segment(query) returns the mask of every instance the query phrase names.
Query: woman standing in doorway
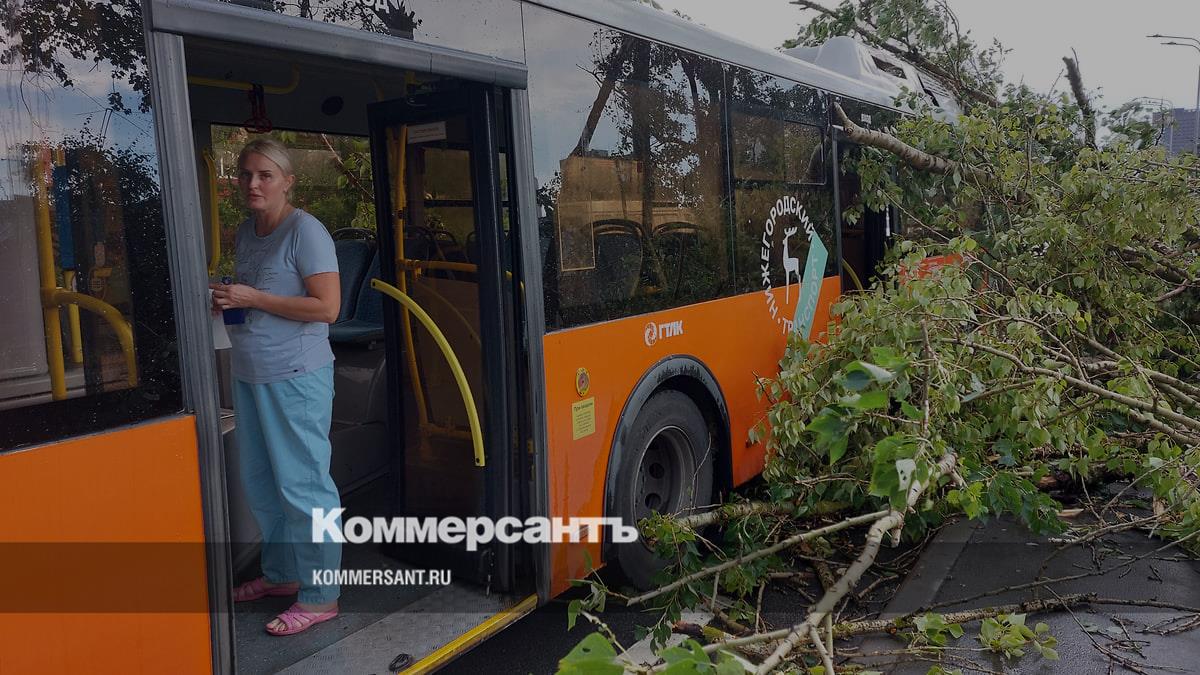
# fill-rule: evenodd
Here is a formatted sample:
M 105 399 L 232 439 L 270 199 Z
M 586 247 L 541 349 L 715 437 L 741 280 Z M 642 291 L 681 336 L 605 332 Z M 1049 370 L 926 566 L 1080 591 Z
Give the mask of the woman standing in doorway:
M 328 325 L 337 319 L 340 307 L 340 283 L 334 244 L 325 227 L 311 215 L 291 205 L 289 195 L 296 178 L 286 148 L 276 140 L 265 139 L 249 142 L 239 154 L 239 187 L 251 215 L 236 231 L 236 284 L 212 284 L 214 310 L 243 309 L 244 322 L 227 327 L 232 345 L 232 371 L 241 475 L 247 499 L 263 535 L 261 562 L 263 576 L 235 588 L 235 603 L 267 597 L 299 595 L 295 603 L 265 626 L 271 635 L 292 635 L 336 616 L 339 586 L 315 584 L 314 573 L 340 567 L 341 544 L 311 541 L 313 509 L 329 511 L 341 506 L 338 492 L 329 472 L 331 449 L 329 439 L 333 394 L 333 356 L 328 339 Z

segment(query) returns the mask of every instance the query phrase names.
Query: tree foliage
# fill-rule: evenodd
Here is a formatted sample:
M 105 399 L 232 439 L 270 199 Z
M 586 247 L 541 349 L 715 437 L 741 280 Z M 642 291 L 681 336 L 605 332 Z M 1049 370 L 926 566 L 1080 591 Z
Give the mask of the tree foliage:
M 727 614 L 745 618 L 751 592 L 788 564 L 779 545 L 798 541 L 814 519 L 870 513 L 872 526 L 861 554 L 801 623 L 768 640 L 774 651 L 757 666 L 760 672 L 797 664 L 796 647 L 814 640 L 831 597 L 856 586 L 861 565 L 871 565 L 882 533 L 917 535 L 954 513 L 980 520 L 1009 513 L 1039 533 L 1062 530 L 1061 505 L 1038 487 L 1051 474 L 1080 482 L 1118 478 L 1152 491 L 1159 518 L 1157 531 L 1195 552 L 1200 525 L 1200 338 L 1200 164 L 1191 156 L 1167 159 L 1133 104 L 1112 112 L 1113 133 L 1097 145 L 1094 112 L 1073 59 L 1068 63 L 1074 91 L 1065 95 L 1000 84 L 1001 45 L 977 46 L 941 0 L 846 0 L 833 10 L 795 1 L 817 12 L 795 43 L 817 44 L 834 35 L 853 35 L 943 77 L 970 103 L 964 116 L 950 122 L 922 112 L 916 96 L 904 101 L 919 110 L 884 133 L 860 129 L 844 114 L 839 121 L 862 151 L 842 168 L 860 176 L 865 198 L 844 216 L 853 221 L 865 209 L 895 209 L 906 226 L 872 287 L 840 301 L 827 343 L 791 340 L 778 375 L 759 383 L 772 408 L 757 433 L 770 447 L 762 508 L 723 509 L 725 538 L 716 546 L 704 547 L 692 536 L 693 524 L 663 517 L 647 525 L 678 561 L 678 581 L 651 595 L 665 602 L 659 637 L 681 609 L 702 603 L 717 588 L 742 602 Z M 1016 658 L 1034 648 L 1044 658 L 1057 658 L 1053 639 L 1015 614 L 989 617 L 979 638 L 985 646 Z M 805 664 L 828 662 L 823 646 Z M 913 628 L 915 642 L 931 623 L 925 619 Z M 923 648 L 939 646 L 926 635 Z

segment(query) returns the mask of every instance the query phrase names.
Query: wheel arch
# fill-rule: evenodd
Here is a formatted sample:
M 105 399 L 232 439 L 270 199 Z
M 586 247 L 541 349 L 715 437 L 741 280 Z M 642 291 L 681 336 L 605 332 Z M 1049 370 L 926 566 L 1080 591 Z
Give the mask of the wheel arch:
M 613 436 L 606 467 L 604 506 L 604 515 L 614 514 L 618 471 L 625 454 L 625 441 L 639 412 L 653 394 L 666 390 L 675 390 L 687 395 L 699 408 L 714 435 L 714 492 L 720 494 L 730 489 L 732 482 L 731 450 L 729 413 L 724 395 L 719 384 L 709 368 L 696 357 L 688 355 L 671 355 L 657 362 L 642 375 L 623 405 Z M 606 538 L 601 554 L 607 561 L 610 543 Z

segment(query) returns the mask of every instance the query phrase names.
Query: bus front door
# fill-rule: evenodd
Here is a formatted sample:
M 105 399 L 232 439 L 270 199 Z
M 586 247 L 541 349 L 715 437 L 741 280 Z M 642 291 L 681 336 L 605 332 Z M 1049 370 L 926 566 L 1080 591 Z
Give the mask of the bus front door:
M 376 103 L 369 110 L 382 281 L 377 287 L 391 299 L 384 299 L 391 434 L 395 444 L 395 514 L 410 519 L 492 519 L 519 514 L 514 486 L 519 436 L 515 422 L 515 319 L 507 209 L 503 130 L 496 89 L 463 83 L 462 88 Z M 410 541 L 396 547 L 396 555 L 420 567 L 450 569 L 456 580 L 465 578 L 502 592 L 511 590 L 517 545 L 499 542 L 482 523 L 471 529 L 484 541 L 430 544 Z

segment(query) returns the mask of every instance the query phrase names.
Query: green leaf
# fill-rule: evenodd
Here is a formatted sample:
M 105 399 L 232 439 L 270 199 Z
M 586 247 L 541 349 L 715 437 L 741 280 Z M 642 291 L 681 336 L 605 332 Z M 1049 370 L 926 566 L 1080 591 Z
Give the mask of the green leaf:
M 844 373 L 839 381 L 844 388 L 850 391 L 858 391 L 864 389 L 872 383 L 872 379 L 869 373 L 864 370 L 855 370 Z
M 557 672 L 561 675 L 622 675 L 624 668 L 615 662 L 617 655 L 614 648 L 602 634 L 595 632 L 588 635 L 559 662 L 559 668 Z
M 694 663 L 694 656 L 689 650 L 682 646 L 673 646 L 662 651 L 657 655 L 663 659 L 666 664 L 674 664 L 686 661 L 690 663 Z M 704 660 L 707 661 L 707 656 Z
M 582 608 L 582 599 L 574 599 L 569 602 L 567 613 L 567 630 L 569 631 L 573 629 L 575 625 Z
M 723 659 L 716 666 L 715 671 L 715 675 L 745 675 L 745 669 L 740 663 L 727 653 L 721 652 Z
M 848 439 L 846 436 L 842 436 L 828 445 L 828 449 L 830 462 L 831 465 L 837 462 L 845 455 L 848 444 Z
M 925 417 L 922 411 L 907 401 L 901 401 L 901 410 L 906 417 L 914 421 L 920 421 Z
M 854 409 L 861 410 L 867 410 L 884 408 L 888 406 L 890 399 L 888 393 L 882 390 L 872 390 L 850 396 L 841 400 L 842 404 Z
M 872 381 L 879 384 L 887 384 L 895 379 L 896 373 L 886 368 L 864 361 L 859 360 L 850 363 L 844 369 L 843 386 L 853 391 L 859 391 Z M 854 386 L 846 382 L 852 381 Z

